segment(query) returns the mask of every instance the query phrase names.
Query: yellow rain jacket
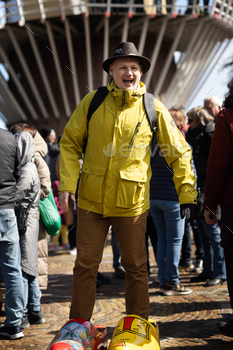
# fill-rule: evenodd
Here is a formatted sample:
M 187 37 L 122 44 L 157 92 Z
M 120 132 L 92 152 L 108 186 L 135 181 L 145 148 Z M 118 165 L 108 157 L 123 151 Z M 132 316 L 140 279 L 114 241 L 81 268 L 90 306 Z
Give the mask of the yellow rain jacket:
M 78 207 L 90 211 L 108 216 L 114 216 L 131 217 L 140 215 L 149 209 L 149 183 L 151 176 L 150 158 L 151 154 L 152 133 L 144 108 L 143 95 L 146 91 L 145 85 L 141 82 L 139 88 L 134 91 L 117 89 L 112 79 L 108 85 L 109 92 L 104 101 L 92 116 L 88 126 L 88 139 L 83 164 L 78 194 Z M 158 130 L 156 134 L 157 143 L 163 151 L 168 165 L 173 169 L 175 186 L 179 196 L 180 204 L 189 203 L 195 203 L 197 193 L 194 187 L 196 180 L 191 165 L 191 151 L 183 137 L 176 127 L 168 111 L 161 102 L 155 99 L 155 106 L 157 114 L 157 124 Z M 75 194 L 79 176 L 79 160 L 82 156 L 82 148 L 87 136 L 87 115 L 90 103 L 96 91 L 88 93 L 77 107 L 66 126 L 60 144 L 61 155 L 60 162 L 60 177 L 59 192 L 66 191 Z

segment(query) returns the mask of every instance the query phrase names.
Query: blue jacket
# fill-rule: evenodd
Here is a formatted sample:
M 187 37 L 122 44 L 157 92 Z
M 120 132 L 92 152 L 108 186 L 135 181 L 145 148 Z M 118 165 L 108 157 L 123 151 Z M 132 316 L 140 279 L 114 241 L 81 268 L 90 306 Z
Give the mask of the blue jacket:
M 166 163 L 165 158 L 157 154 L 156 158 L 151 158 L 152 162 L 151 167 L 152 165 L 152 176 L 150 182 L 150 199 L 155 199 L 175 201 L 180 201 L 176 191 L 175 186 L 173 179 L 174 172 Z M 197 178 L 196 170 L 194 165 L 193 158 L 190 165 L 192 165 L 195 177 Z M 157 143 L 154 141 L 153 148 L 157 147 Z M 162 154 L 161 150 L 159 154 Z

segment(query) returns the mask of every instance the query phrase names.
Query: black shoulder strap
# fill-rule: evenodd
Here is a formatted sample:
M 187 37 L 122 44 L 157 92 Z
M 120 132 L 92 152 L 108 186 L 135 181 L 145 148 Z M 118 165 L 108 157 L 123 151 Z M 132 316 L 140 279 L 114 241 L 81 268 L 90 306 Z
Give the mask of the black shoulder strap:
M 157 130 L 157 122 L 156 111 L 154 103 L 154 96 L 147 92 L 143 95 L 143 100 L 146 113 L 152 132 L 155 133 Z M 87 122 L 89 123 L 92 116 L 102 103 L 106 97 L 108 93 L 108 90 L 106 86 L 103 86 L 99 87 L 90 104 L 87 117 Z
M 153 133 L 153 140 L 157 129 L 157 122 L 156 111 L 154 101 L 154 96 L 151 94 L 146 92 L 143 96 L 143 101 L 145 110 L 151 129 Z M 93 114 L 99 107 L 102 103 L 106 97 L 108 93 L 108 90 L 106 86 L 103 86 L 99 87 L 92 100 L 90 104 L 87 116 L 87 129 L 91 118 Z M 85 152 L 86 145 L 87 143 L 87 139 L 86 141 L 83 148 L 84 152 Z M 156 154 L 153 158 L 159 153 L 156 150 Z
M 157 119 L 155 106 L 154 101 L 154 96 L 151 94 L 147 92 L 143 95 L 143 99 L 145 111 L 151 128 L 151 130 L 153 133 L 152 145 L 153 145 L 153 142 L 155 138 L 155 134 L 157 130 Z M 157 147 L 155 152 L 151 154 L 151 163 L 152 163 L 159 153 L 160 149 L 161 148 Z M 151 147 L 152 150 L 152 146 L 151 145 Z
M 99 87 L 94 96 L 90 104 L 87 117 L 87 128 L 88 126 L 88 125 L 92 116 L 96 110 L 97 110 L 104 100 L 108 93 L 108 90 L 106 86 L 102 86 L 100 87 Z
M 87 116 L 87 130 L 91 118 L 94 112 L 97 110 L 104 100 L 108 93 L 108 90 L 106 86 L 102 86 L 100 87 L 99 87 L 94 96 L 90 104 Z M 85 153 L 87 142 L 87 138 L 83 146 L 83 153 Z
M 154 96 L 151 94 L 147 92 L 143 95 L 143 99 L 145 111 L 153 134 L 155 134 L 157 130 L 157 119 L 155 106 L 154 101 Z
M 38 192 L 36 192 L 32 200 L 28 206 L 26 210 L 27 212 L 28 214 L 33 204 L 34 203 Z

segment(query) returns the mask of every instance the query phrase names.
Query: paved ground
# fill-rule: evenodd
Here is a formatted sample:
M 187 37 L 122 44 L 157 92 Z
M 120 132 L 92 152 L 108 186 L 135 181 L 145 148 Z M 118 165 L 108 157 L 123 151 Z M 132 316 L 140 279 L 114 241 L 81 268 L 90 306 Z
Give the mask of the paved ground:
M 153 287 L 152 283 L 150 283 L 151 318 L 155 319 L 158 323 L 160 328 L 161 344 L 161 349 L 177 349 L 188 350 L 192 349 L 211 350 L 233 349 L 233 338 L 225 337 L 219 334 L 217 329 L 217 325 L 219 321 L 225 320 L 230 317 L 231 312 L 226 284 L 221 285 L 214 288 L 205 288 L 199 283 L 191 286 L 188 282 L 190 277 L 194 275 L 187 271 L 181 271 L 181 281 L 184 285 L 192 287 L 193 293 L 187 296 L 172 297 L 162 296 L 158 296 L 158 288 Z M 44 291 L 41 300 L 41 305 L 45 315 L 46 323 L 38 326 L 31 326 L 28 330 L 24 330 L 25 337 L 19 340 L 11 341 L 0 338 L 0 349 L 19 349 L 24 350 L 41 349 L 45 350 L 56 333 L 59 329 L 68 319 L 71 297 L 72 270 L 75 257 L 68 254 L 68 250 L 59 252 L 49 253 L 49 285 L 47 291 Z M 97 289 L 97 299 L 92 321 L 95 324 L 105 324 L 108 328 L 109 339 L 111 337 L 113 330 L 119 320 L 124 314 L 125 310 L 124 299 L 124 281 L 115 278 L 113 274 L 111 246 L 106 246 L 100 271 L 111 277 L 111 283 L 107 285 L 103 285 Z M 152 269 L 152 277 L 155 277 L 157 270 L 152 251 L 150 250 L 150 258 Z M 0 318 L 0 322 L 4 322 L 4 318 Z

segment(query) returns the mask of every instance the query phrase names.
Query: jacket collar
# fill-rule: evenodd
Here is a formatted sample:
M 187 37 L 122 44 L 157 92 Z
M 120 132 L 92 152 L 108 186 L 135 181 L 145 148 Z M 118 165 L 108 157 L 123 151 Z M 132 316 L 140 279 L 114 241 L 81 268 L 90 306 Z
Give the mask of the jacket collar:
M 126 90 L 120 89 L 116 87 L 114 82 L 112 78 L 108 83 L 107 87 L 109 91 L 112 95 L 116 101 L 119 106 L 121 105 L 122 108 L 127 108 L 132 102 L 136 102 L 137 99 L 143 95 L 146 91 L 146 89 L 145 84 L 140 81 L 139 83 L 139 87 L 135 90 Z

